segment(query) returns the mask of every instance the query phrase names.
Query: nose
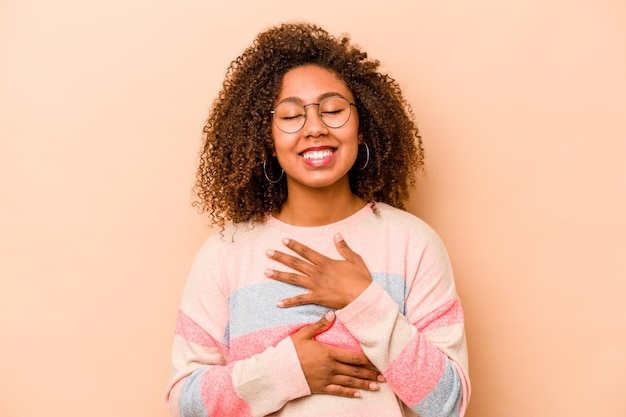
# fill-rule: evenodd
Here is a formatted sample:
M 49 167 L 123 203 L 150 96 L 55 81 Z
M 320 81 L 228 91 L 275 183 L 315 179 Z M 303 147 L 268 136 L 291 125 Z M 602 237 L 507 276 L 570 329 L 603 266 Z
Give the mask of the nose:
M 306 113 L 305 123 L 302 129 L 305 136 L 310 136 L 317 137 L 328 133 L 328 128 L 324 122 L 323 122 L 319 113 L 319 103 L 311 103 L 305 106 L 305 115 Z

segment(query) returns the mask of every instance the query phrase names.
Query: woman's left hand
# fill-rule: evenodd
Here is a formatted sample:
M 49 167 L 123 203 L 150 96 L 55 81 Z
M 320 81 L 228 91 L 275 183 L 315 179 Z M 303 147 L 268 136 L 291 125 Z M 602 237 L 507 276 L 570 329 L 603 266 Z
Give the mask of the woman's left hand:
M 335 260 L 327 257 L 296 241 L 284 238 L 283 243 L 289 248 L 301 256 L 304 260 L 279 251 L 267 250 L 267 256 L 272 259 L 302 273 L 302 274 L 280 271 L 269 269 L 265 271 L 266 276 L 275 280 L 303 287 L 307 289 L 306 293 L 279 301 L 277 305 L 281 307 L 290 307 L 307 304 L 316 304 L 336 309 L 343 308 L 359 296 L 372 282 L 371 274 L 360 256 L 351 250 L 341 235 L 336 233 L 334 241 L 336 248 L 346 260 Z

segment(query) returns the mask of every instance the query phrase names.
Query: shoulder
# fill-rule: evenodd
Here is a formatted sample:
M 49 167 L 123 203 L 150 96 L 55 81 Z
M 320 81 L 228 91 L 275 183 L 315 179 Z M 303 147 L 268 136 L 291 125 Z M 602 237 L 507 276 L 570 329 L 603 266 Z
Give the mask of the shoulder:
M 267 235 L 268 226 L 264 223 L 241 222 L 243 223 L 228 223 L 222 228 L 218 228 L 212 231 L 210 235 L 206 238 L 199 250 L 199 256 L 218 256 L 224 251 L 232 250 L 260 239 Z
M 385 203 L 375 203 L 375 212 L 379 220 L 391 226 L 405 228 L 409 228 L 413 230 L 422 230 L 426 232 L 434 232 L 433 228 L 423 220 L 417 216 L 407 211 L 396 208 Z
M 438 233 L 425 221 L 419 217 L 411 213 L 383 203 L 376 203 L 375 208 L 376 215 L 372 217 L 379 223 L 379 227 L 386 229 L 390 234 L 394 236 L 397 244 L 424 247 L 428 247 L 441 251 L 445 251 L 443 243 Z

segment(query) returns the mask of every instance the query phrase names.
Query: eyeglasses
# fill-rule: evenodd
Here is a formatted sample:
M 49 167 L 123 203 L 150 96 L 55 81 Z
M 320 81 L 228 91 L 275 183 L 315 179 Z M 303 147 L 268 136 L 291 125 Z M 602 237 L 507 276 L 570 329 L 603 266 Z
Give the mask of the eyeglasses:
M 318 103 L 311 103 L 304 105 L 291 101 L 284 101 L 277 105 L 275 109 L 271 111 L 275 123 L 278 128 L 285 133 L 293 133 L 297 132 L 303 128 L 307 118 L 306 107 L 313 105 L 318 105 L 318 114 L 322 122 L 329 128 L 339 128 L 345 125 L 351 117 L 351 110 L 355 103 L 351 103 L 345 98 L 341 96 L 330 96 L 322 100 Z

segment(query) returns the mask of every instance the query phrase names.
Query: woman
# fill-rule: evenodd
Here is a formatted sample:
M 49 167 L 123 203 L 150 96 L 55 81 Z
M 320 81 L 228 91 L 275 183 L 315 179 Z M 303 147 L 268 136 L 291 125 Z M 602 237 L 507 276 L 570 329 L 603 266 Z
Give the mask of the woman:
M 251 46 L 231 64 L 207 122 L 196 185 L 199 206 L 222 229 L 207 239 L 192 266 L 177 319 L 168 402 L 172 414 L 184 416 L 456 416 L 463 415 L 470 398 L 463 316 L 446 251 L 436 234 L 421 220 L 402 210 L 418 168 L 422 166 L 423 152 L 414 118 L 395 80 L 378 71 L 379 62 L 371 59 L 346 38 L 335 38 L 315 25 L 286 23 L 259 34 Z

